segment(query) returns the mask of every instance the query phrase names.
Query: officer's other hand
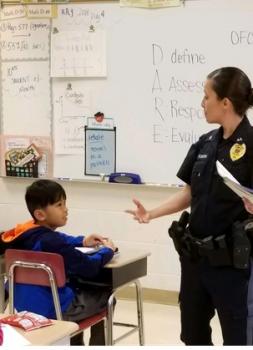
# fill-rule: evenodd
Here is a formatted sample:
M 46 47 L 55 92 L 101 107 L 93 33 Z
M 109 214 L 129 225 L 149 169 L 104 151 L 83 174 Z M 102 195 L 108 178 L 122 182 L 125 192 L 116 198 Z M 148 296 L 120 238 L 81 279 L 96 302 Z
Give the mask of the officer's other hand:
M 243 200 L 245 208 L 250 214 L 253 214 L 253 203 L 248 199 L 244 197 L 242 200 Z
M 141 203 L 141 202 L 136 199 L 133 199 L 134 204 L 136 205 L 136 209 L 134 210 L 127 210 L 125 211 L 133 216 L 133 219 L 137 220 L 140 223 L 149 223 L 150 219 L 150 214 Z

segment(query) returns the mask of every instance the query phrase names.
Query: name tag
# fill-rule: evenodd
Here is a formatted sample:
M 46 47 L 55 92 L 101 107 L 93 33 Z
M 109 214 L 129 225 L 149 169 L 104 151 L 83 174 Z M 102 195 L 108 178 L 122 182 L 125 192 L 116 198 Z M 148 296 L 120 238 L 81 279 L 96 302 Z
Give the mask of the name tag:
M 198 159 L 206 159 L 207 158 L 207 154 L 199 154 L 198 157 Z

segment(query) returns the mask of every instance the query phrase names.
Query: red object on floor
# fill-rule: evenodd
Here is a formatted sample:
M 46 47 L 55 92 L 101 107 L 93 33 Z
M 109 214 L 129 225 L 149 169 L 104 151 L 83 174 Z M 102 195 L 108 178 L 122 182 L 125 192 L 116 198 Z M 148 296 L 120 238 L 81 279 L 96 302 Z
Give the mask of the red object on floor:
M 1 325 L 0 326 L 0 345 L 4 344 L 3 343 L 3 331 Z

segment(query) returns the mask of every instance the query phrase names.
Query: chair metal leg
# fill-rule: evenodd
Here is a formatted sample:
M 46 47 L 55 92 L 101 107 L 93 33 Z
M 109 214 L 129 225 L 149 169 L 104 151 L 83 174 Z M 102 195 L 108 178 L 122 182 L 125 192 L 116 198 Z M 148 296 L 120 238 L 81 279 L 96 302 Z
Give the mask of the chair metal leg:
M 142 294 L 142 290 L 141 285 L 139 280 L 135 280 L 134 282 L 136 289 L 136 298 L 137 308 L 138 326 L 139 339 L 139 343 L 142 347 L 144 344 L 144 329 L 143 310 L 143 305 Z
M 5 289 L 4 276 L 5 276 L 4 274 L 0 274 L 0 313 L 4 313 L 5 307 Z
M 105 346 L 109 345 L 108 344 L 108 337 L 107 333 L 108 325 L 108 321 L 107 316 L 104 321 L 104 327 L 105 341 Z
M 8 274 L 9 292 L 9 313 L 12 314 L 14 313 L 14 274 L 14 270 L 16 266 L 14 265 L 12 265 L 9 270 Z
M 108 300 L 107 305 L 107 312 L 106 331 L 106 345 L 110 345 L 108 346 L 114 345 L 113 340 L 113 315 L 114 307 L 113 309 L 114 299 L 114 293 L 112 293 Z

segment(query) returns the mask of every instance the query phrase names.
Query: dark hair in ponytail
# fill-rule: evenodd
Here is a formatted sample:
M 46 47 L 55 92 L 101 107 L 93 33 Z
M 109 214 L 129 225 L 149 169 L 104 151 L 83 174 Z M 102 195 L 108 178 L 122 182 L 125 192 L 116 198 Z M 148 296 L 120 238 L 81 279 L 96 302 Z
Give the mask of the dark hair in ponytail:
M 249 96 L 249 100 L 247 101 L 249 101 L 249 105 L 252 106 L 253 106 L 253 90 L 252 88 Z
M 238 68 L 234 67 L 222 67 L 210 73 L 207 77 L 208 79 L 212 80 L 212 84 L 213 88 L 217 95 L 220 99 L 227 98 L 232 102 L 235 111 L 238 115 L 243 116 L 250 107 L 253 106 L 253 92 L 250 81 L 247 75 L 243 71 Z

